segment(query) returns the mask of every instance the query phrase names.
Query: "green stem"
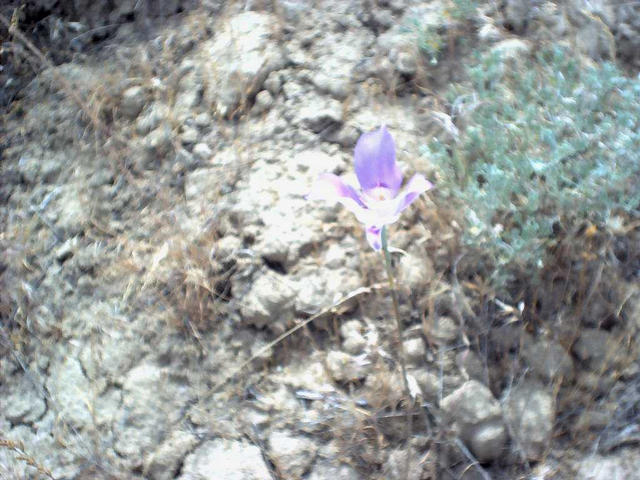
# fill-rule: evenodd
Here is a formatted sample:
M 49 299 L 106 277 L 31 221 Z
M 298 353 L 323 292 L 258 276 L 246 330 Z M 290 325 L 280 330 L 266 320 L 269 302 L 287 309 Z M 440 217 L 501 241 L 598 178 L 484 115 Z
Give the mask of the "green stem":
M 388 282 L 392 298 L 393 309 L 396 323 L 397 349 L 397 356 L 401 369 L 407 405 L 407 417 L 406 430 L 407 450 L 405 468 L 406 479 L 409 475 L 411 449 L 410 448 L 410 439 L 412 435 L 412 419 L 413 421 L 412 409 L 413 405 L 408 381 L 403 340 L 403 328 L 399 310 L 399 304 L 397 296 L 395 281 L 392 269 L 391 260 L 391 256 L 388 247 L 387 227 L 383 226 L 381 233 L 382 252 L 384 259 L 385 269 L 387 274 Z

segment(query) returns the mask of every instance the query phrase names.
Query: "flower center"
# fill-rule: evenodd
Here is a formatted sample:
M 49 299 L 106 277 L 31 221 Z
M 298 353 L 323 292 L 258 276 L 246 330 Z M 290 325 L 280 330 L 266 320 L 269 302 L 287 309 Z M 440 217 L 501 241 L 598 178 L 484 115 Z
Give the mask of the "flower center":
M 382 186 L 378 186 L 370 189 L 364 193 L 371 199 L 377 201 L 384 201 L 389 200 L 393 198 L 391 189 Z

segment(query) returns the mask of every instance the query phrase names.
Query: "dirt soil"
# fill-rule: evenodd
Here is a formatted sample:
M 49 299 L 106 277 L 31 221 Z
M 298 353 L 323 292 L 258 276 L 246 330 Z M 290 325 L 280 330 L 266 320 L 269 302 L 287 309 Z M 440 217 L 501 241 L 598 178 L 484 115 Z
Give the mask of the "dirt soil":
M 320 172 L 352 175 L 353 148 L 360 135 L 385 123 L 393 136 L 405 178 L 418 171 L 437 183 L 437 172 L 420 148 L 434 135 L 446 137 L 449 115 L 443 95 L 450 83 L 463 80 L 463 65 L 475 47 L 534 50 L 546 42 L 566 41 L 589 63 L 613 58 L 636 75 L 640 25 L 630 2 L 478 2 L 470 19 L 453 15 L 465 2 L 397 0 L 174 2 L 146 2 L 29 2 L 21 11 L 9 3 L 0 12 L 13 26 L 1 26 L 4 92 L 0 174 L 0 479 L 260 479 L 588 479 L 640 478 L 640 374 L 637 361 L 640 314 L 637 275 L 593 266 L 565 278 L 588 293 L 579 311 L 557 290 L 554 310 L 532 314 L 526 284 L 517 292 L 491 292 L 474 257 L 462 248 L 459 218 L 432 191 L 416 202 L 390 230 L 404 329 L 402 343 L 414 399 L 409 402 L 404 393 L 392 305 L 380 256 L 367 245 L 362 227 L 345 208 L 306 201 L 305 197 Z M 415 25 L 426 26 L 448 40 L 436 62 L 417 46 Z M 413 424 L 407 432 L 407 409 Z

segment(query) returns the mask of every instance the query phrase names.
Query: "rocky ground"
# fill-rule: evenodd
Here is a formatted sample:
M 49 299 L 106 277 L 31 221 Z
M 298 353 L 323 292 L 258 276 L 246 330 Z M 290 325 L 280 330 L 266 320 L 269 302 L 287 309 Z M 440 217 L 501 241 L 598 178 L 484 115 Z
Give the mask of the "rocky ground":
M 587 313 L 567 306 L 534 324 L 513 295 L 485 291 L 472 258 L 462 256 L 459 224 L 434 193 L 417 202 L 391 231 L 399 286 L 408 372 L 417 393 L 411 438 L 406 439 L 403 383 L 398 364 L 391 304 L 379 256 L 368 247 L 358 221 L 340 207 L 309 203 L 304 197 L 319 172 L 352 173 L 352 150 L 360 134 L 385 123 L 395 138 L 403 173 L 422 172 L 437 183 L 437 172 L 420 150 L 427 137 L 450 135 L 453 127 L 442 97 L 448 83 L 462 80 L 461 66 L 477 45 L 509 58 L 526 56 L 543 42 L 566 41 L 588 62 L 616 59 L 634 76 L 638 72 L 639 16 L 633 2 L 479 2 L 466 17 L 465 2 L 394 0 L 314 1 L 281 0 L 276 2 L 171 2 L 157 11 L 122 0 L 107 11 L 65 7 L 64 2 L 34 2 L 48 13 L 22 30 L 19 13 L 3 47 L 5 92 L 0 193 L 2 211 L 0 290 L 0 478 L 111 479 L 402 479 L 408 454 L 411 479 L 636 478 L 640 469 L 640 374 L 636 360 L 640 309 L 636 277 L 623 279 L 625 296 L 613 321 L 598 277 Z M 437 59 L 418 49 L 416 25 L 438 31 L 447 41 Z M 48 52 L 49 64 L 28 46 Z

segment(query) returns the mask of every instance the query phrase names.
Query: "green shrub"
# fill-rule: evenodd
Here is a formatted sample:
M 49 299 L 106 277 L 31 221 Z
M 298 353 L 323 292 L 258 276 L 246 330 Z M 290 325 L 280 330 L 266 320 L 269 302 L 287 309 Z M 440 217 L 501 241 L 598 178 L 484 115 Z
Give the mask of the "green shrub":
M 566 49 L 557 47 L 538 53 L 527 68 L 517 68 L 517 62 L 504 60 L 494 53 L 479 56 L 468 72 L 469 85 L 452 87 L 448 99 L 454 112 L 464 117 L 464 125 L 457 141 L 449 145 L 435 140 L 425 149 L 440 169 L 439 191 L 447 198 L 464 206 L 466 222 L 465 241 L 492 255 L 495 269 L 493 280 L 501 284 L 516 267 L 528 269 L 544 265 L 546 249 L 559 231 L 568 232 L 586 221 L 603 226 L 614 216 L 623 215 L 639 216 L 640 207 L 640 79 L 626 77 L 612 64 L 584 68 Z

